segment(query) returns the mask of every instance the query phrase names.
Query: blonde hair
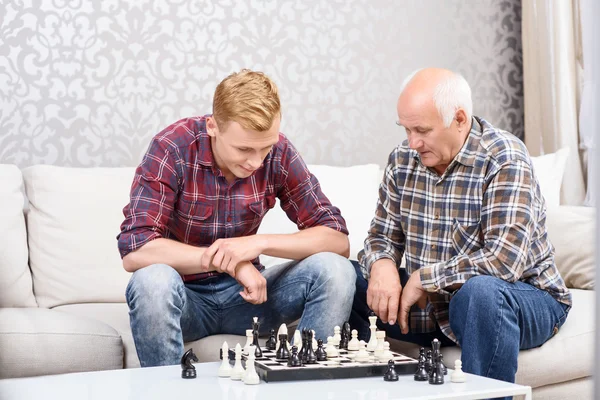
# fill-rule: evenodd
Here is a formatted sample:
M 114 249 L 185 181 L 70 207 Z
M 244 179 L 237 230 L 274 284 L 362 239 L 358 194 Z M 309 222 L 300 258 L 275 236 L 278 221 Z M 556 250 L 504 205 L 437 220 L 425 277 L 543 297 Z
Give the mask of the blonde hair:
M 274 119 L 281 114 L 281 109 L 277 86 L 264 73 L 244 69 L 239 72 L 231 74 L 218 85 L 215 91 L 213 102 L 213 115 L 221 129 L 225 129 L 225 125 L 232 121 L 238 122 L 243 128 L 259 131 L 267 131 L 273 124 Z

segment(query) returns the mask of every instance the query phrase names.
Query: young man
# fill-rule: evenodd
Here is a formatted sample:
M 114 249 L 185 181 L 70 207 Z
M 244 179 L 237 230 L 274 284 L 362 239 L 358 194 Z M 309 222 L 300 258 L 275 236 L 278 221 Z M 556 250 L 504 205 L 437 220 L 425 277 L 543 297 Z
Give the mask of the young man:
M 381 328 L 387 331 L 388 336 L 429 346 L 436 336 L 445 345 L 457 343 L 461 346 L 463 371 L 514 383 L 519 350 L 540 346 L 556 333 L 565 320 L 571 304 L 571 296 L 554 263 L 554 250 L 547 237 L 545 204 L 525 145 L 513 135 L 495 128 L 488 122 L 472 115 L 471 89 L 463 77 L 446 70 L 425 68 L 406 80 L 397 104 L 398 124 L 405 128 L 408 139 L 391 153 L 380 189 L 377 208 L 364 249 L 359 255 L 357 289 L 351 324 L 359 328 L 363 340 L 368 332 L 367 314 L 370 308 L 379 316 Z M 401 283 L 401 259 L 404 254 L 407 277 Z
M 258 316 L 262 335 L 271 328 L 300 319 L 299 328 L 312 328 L 322 339 L 332 334 L 335 325 L 340 325 L 348 319 L 354 294 L 355 272 L 347 257 L 349 250 L 346 225 L 338 209 L 331 204 L 291 143 L 279 130 L 281 114 L 278 92 L 274 83 L 262 73 L 245 70 L 229 76 L 216 87 L 213 103 L 213 114 L 180 120 L 156 135 L 136 172 L 131 191 L 131 201 L 124 209 L 125 218 L 117 241 L 125 269 L 133 274 L 126 290 L 131 326 L 138 356 L 143 367 L 175 364 L 179 363 L 186 342 L 219 333 L 243 334 L 251 325 L 251 317 Z M 289 218 L 298 225 L 300 232 L 284 235 L 256 235 L 258 228 L 266 212 L 275 205 L 276 197 Z M 264 270 L 257 257 L 262 254 L 297 260 Z

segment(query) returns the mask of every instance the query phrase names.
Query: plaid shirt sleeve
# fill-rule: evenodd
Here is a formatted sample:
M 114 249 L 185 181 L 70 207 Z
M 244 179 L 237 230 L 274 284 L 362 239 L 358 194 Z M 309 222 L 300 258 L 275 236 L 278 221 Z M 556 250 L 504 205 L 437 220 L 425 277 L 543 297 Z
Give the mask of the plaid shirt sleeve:
M 358 256 L 362 271 L 366 279 L 369 278 L 372 265 L 378 260 L 384 258 L 392 259 L 399 268 L 404 253 L 405 241 L 405 236 L 400 223 L 400 195 L 395 181 L 394 170 L 396 150 L 390 154 L 389 161 L 384 173 L 384 177 L 379 189 L 379 198 L 377 204 L 375 215 L 371 223 L 368 235 L 364 242 L 364 249 L 360 252 Z
M 130 193 L 130 203 L 123 208 L 125 219 L 121 226 L 121 233 L 117 236 L 119 250 L 122 257 L 135 250 L 152 240 L 164 236 L 168 222 L 172 214 L 179 184 L 179 175 L 176 170 L 178 157 L 161 142 L 153 140 L 141 164 L 137 168 Z
M 281 207 L 291 221 L 295 222 L 300 230 L 317 226 L 325 226 L 348 235 L 346 223 L 339 209 L 332 204 L 322 191 L 316 177 L 310 173 L 305 163 L 293 145 L 286 139 L 286 144 L 283 149 L 280 167 L 281 184 L 278 196 L 281 202 Z
M 446 261 L 420 268 L 420 275 L 423 288 L 430 292 L 438 291 L 444 293 L 449 286 L 466 282 L 470 278 L 477 275 L 490 275 L 509 282 L 516 282 L 523 274 L 532 235 L 535 229 L 533 202 L 535 194 L 535 183 L 530 165 L 523 160 L 513 161 L 502 164 L 492 178 L 483 196 L 480 227 L 482 231 L 483 241 L 481 248 L 469 254 L 459 254 Z M 458 226 L 458 240 L 469 246 L 480 240 L 478 232 L 468 232 Z

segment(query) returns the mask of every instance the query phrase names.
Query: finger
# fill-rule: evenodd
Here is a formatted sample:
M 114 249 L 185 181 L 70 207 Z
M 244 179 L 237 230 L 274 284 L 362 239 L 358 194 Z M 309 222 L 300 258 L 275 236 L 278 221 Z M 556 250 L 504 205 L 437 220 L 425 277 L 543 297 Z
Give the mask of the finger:
M 374 307 L 374 295 L 372 287 L 369 286 L 367 290 L 367 296 L 366 298 L 367 304 L 369 308 L 377 313 Z
M 205 250 L 201 259 L 201 264 L 203 269 L 207 270 L 210 266 L 212 262 L 213 258 L 219 247 L 217 242 L 215 242 Z
M 393 325 L 396 323 L 396 319 L 398 315 L 398 311 L 400 296 L 398 295 L 391 295 L 393 296 L 389 299 L 388 306 L 389 325 Z
M 213 258 L 212 263 L 215 267 L 222 271 L 222 263 L 224 255 L 223 251 L 220 248 L 216 253 Z
M 244 291 L 239 292 L 240 296 L 247 302 L 252 303 L 252 300 L 246 289 L 242 290 Z
M 400 302 L 399 322 L 402 334 L 408 334 L 408 315 L 410 311 L 412 304 L 408 301 L 408 297 L 405 290 L 402 296 Z
M 378 307 L 379 316 L 381 320 L 384 324 L 388 322 L 388 299 L 387 297 L 380 294 L 379 296 Z
M 425 309 L 427 305 L 427 297 L 426 293 L 424 293 L 417 303 L 418 305 L 421 309 Z
M 228 264 L 225 268 L 226 272 L 230 275 L 235 278 L 237 270 L 237 263 L 234 263 L 232 258 L 229 262 Z
M 228 266 L 230 262 L 230 257 L 228 254 L 224 253 L 223 254 L 221 264 L 221 271 L 229 274 Z

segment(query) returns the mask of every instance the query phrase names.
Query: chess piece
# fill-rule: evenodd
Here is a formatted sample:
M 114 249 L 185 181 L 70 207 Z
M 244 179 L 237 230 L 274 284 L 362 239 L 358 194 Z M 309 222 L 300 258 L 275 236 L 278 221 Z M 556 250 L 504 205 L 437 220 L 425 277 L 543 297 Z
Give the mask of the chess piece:
M 384 381 L 398 381 L 398 376 L 395 370 L 395 364 L 393 360 L 389 360 L 388 363 L 388 367 L 383 377 L 384 377 Z
M 355 329 L 351 331 L 351 335 L 352 337 L 348 344 L 348 350 L 351 351 L 358 351 L 359 349 L 358 331 Z
M 322 339 L 318 339 L 317 342 L 317 349 L 315 352 L 316 358 L 317 356 L 317 361 L 326 361 L 327 359 L 327 354 L 324 348 L 323 347 L 323 343 Z
M 255 352 L 255 358 L 261 358 L 262 356 L 262 350 L 260 346 L 258 338 L 259 334 L 259 326 L 258 317 L 253 317 L 253 326 L 252 330 L 253 336 L 252 345 L 254 346 Z
M 305 360 L 305 364 L 316 364 L 317 362 L 317 358 L 314 351 L 312 343 L 313 337 L 313 332 L 307 329 L 306 335 L 307 339 L 307 344 L 308 344 L 303 361 Z
M 243 382 L 248 385 L 255 385 L 260 383 L 260 379 L 256 371 L 255 366 L 255 351 L 251 351 L 254 349 L 250 349 L 246 363 L 246 369 L 245 373 L 243 377 Z M 251 346 L 254 347 L 254 345 Z
M 231 372 L 230 378 L 233 380 L 240 380 L 243 378 L 245 370 L 244 369 L 242 365 L 241 359 L 242 357 L 242 349 L 239 343 L 237 343 L 235 349 L 235 363 L 233 368 Z
M 287 347 L 287 334 L 281 334 L 277 337 L 279 337 L 279 342 L 278 349 L 276 353 L 276 359 L 282 360 L 286 360 L 288 359 L 290 355 L 289 351 Z
M 369 359 L 370 355 L 366 349 L 366 343 L 360 339 L 359 344 L 359 349 L 355 357 L 355 361 L 358 362 L 369 362 Z
M 432 368 L 432 352 L 431 350 L 427 350 L 426 356 L 425 367 L 428 374 L 431 372 Z
M 249 347 L 252 344 L 253 340 L 253 330 L 251 329 L 247 329 L 246 332 L 246 342 L 243 348 L 243 353 L 244 355 L 248 355 Z
M 443 362 L 443 354 L 440 353 L 439 356 L 439 362 L 441 365 L 443 373 L 443 375 L 447 375 L 447 368 Z
M 377 331 L 375 332 L 376 340 L 376 347 L 374 350 L 374 356 L 379 359 L 382 355 L 384 351 L 384 347 L 386 331 Z
M 347 349 L 348 345 L 348 343 L 351 337 L 351 333 L 350 326 L 349 322 L 345 322 L 343 325 L 341 333 L 341 339 L 339 345 L 338 344 L 339 349 Z
M 299 356 L 298 355 L 298 348 L 295 344 L 293 347 L 292 345 L 292 352 L 287 365 L 290 367 L 299 367 L 303 365 L 301 360 Z
M 367 351 L 374 352 L 377 347 L 378 343 L 376 335 L 377 328 L 376 324 L 377 318 L 377 316 L 373 314 L 373 315 L 369 316 L 368 318 L 370 322 L 370 338 L 368 343 L 367 344 Z
M 341 340 L 341 333 L 340 327 L 336 325 L 334 328 L 333 343 L 336 346 L 338 346 Z
M 461 360 L 456 360 L 455 363 L 454 370 L 451 375 L 451 382 L 458 383 L 462 383 L 466 382 L 466 376 L 464 372 L 462 370 L 462 364 Z
M 339 356 L 339 352 L 338 350 L 333 343 L 333 337 L 329 336 L 327 340 L 327 344 L 325 350 L 326 353 L 329 358 L 333 357 L 337 357 Z
M 300 331 L 296 330 L 294 333 L 293 340 L 293 345 L 297 347 L 298 349 L 299 354 L 302 354 L 303 342 L 301 336 Z
M 316 349 L 318 345 L 316 337 L 316 334 L 314 330 L 311 330 L 312 334 L 311 336 L 312 344 L 313 349 Z
M 196 378 L 196 370 L 192 363 L 193 362 L 199 362 L 198 358 L 194 353 L 192 349 L 188 349 L 183 355 L 180 362 L 182 370 L 182 378 L 187 379 L 192 379 Z
M 440 354 L 438 348 L 437 352 L 437 356 L 434 356 L 433 361 L 429 375 L 429 384 L 435 385 L 439 385 L 444 383 L 444 376 L 442 364 L 439 359 Z
M 219 368 L 218 372 L 218 376 L 221 377 L 230 377 L 232 369 L 232 368 L 229 362 L 228 353 L 229 353 L 228 346 L 227 342 L 225 341 L 222 346 L 222 355 L 224 355 L 222 358 L 222 362 Z
M 386 341 L 384 341 L 383 345 L 384 349 L 381 355 L 376 359 L 380 362 L 386 362 L 393 358 L 394 357 L 391 351 L 390 350 L 390 343 Z
M 270 351 L 272 351 L 276 350 L 277 343 L 275 335 L 275 331 L 274 329 L 270 329 L 270 335 L 268 339 L 265 344 L 266 348 Z
M 277 337 L 278 339 L 279 335 L 285 334 L 286 336 L 286 340 L 287 342 L 287 337 L 288 331 L 287 327 L 285 323 L 284 323 L 280 325 L 280 326 L 277 333 Z M 278 351 L 281 343 L 280 341 L 277 341 L 276 347 L 276 351 Z
M 414 375 L 414 380 L 417 381 L 428 381 L 429 377 L 426 367 L 425 349 L 424 348 L 420 348 L 420 352 L 418 362 L 417 370 Z

